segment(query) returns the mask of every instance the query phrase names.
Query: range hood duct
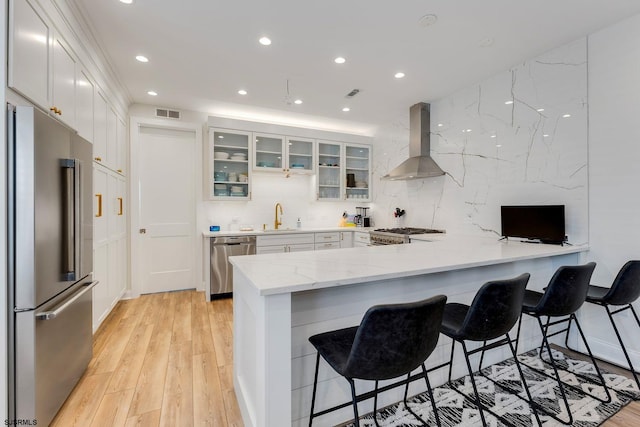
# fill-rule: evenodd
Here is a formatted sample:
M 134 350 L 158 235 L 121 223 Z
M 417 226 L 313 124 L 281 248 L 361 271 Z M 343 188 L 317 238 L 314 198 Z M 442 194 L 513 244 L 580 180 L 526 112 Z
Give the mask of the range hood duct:
M 410 108 L 410 134 L 409 153 L 410 157 L 398 166 L 382 177 L 382 179 L 389 180 L 408 180 L 428 178 L 445 175 L 444 171 L 440 168 L 430 156 L 430 105 L 426 103 L 417 103 Z

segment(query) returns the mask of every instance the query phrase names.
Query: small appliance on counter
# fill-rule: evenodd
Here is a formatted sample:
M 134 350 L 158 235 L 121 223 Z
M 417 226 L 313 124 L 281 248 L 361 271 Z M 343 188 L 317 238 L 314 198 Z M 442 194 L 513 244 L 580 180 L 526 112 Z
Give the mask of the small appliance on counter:
M 355 217 L 355 220 L 356 226 L 361 227 L 370 227 L 371 225 L 371 219 L 367 214 L 367 210 L 371 208 L 367 207 L 356 207 L 356 211 L 357 213 Z

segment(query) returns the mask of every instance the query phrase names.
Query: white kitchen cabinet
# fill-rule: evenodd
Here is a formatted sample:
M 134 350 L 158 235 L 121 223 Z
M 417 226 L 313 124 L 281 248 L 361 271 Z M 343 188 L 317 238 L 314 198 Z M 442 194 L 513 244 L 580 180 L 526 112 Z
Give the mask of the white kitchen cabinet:
M 315 241 L 313 233 L 289 233 L 281 235 L 261 235 L 256 238 L 256 254 L 271 253 L 295 252 L 300 251 L 311 251 L 315 249 Z
M 251 171 L 249 165 L 251 161 L 251 140 L 252 136 L 250 132 L 210 128 L 209 133 L 209 168 L 208 181 L 205 187 L 208 191 L 208 198 L 212 200 L 249 200 L 251 196 Z
M 128 157 L 127 142 L 127 127 L 124 120 L 118 117 L 116 124 L 117 127 L 116 132 L 116 157 L 115 168 L 117 172 L 121 174 L 126 175 L 126 170 Z
M 316 250 L 320 250 L 339 249 L 340 247 L 340 243 L 338 242 L 325 242 L 323 243 L 316 243 L 314 249 Z
M 288 136 L 266 134 L 260 133 L 253 133 L 254 149 L 254 159 L 253 166 L 254 170 L 280 172 L 286 172 L 300 174 L 313 174 L 315 170 L 315 152 L 313 139 Z
M 126 211 L 126 177 L 95 162 L 93 166 L 94 172 L 94 278 L 100 282 L 95 288 L 93 305 L 94 319 L 94 332 L 122 296 L 127 288 L 128 267 L 127 258 L 127 236 L 125 215 Z
M 94 129 L 93 150 L 94 160 L 105 166 L 107 165 L 107 106 L 107 102 L 103 94 L 96 89 L 94 97 L 95 102 L 94 107 Z
M 355 231 L 353 234 L 353 246 L 356 247 L 362 247 L 369 246 L 370 242 L 370 236 L 369 232 L 363 232 Z
M 371 147 L 366 145 L 345 144 L 344 154 L 345 196 L 347 200 L 369 201 L 371 196 L 370 190 L 371 178 Z
M 118 167 L 116 163 L 117 161 L 117 116 L 113 108 L 109 105 L 107 105 L 106 128 L 106 160 L 105 165 L 113 170 L 117 170 Z
M 317 199 L 322 200 L 337 201 L 342 199 L 343 193 L 342 189 L 343 185 L 342 163 L 342 144 L 334 142 L 322 141 L 317 141 L 317 148 L 318 169 L 317 178 Z
M 40 12 L 36 10 L 30 1 L 24 0 L 9 0 L 8 73 L 8 86 L 44 108 L 49 108 L 49 52 L 50 28 Z
M 76 85 L 76 64 L 72 53 L 69 48 L 59 36 L 54 35 L 52 43 L 52 84 L 51 103 L 49 110 L 65 123 L 69 126 L 75 129 L 76 123 L 76 95 L 75 91 Z
M 71 49 L 62 38 L 57 35 L 45 17 L 46 15 L 37 8 L 36 4 L 26 0 L 12 0 L 9 4 L 9 24 L 8 86 L 40 106 L 71 127 L 75 129 L 76 113 L 76 75 L 75 71 L 76 61 Z
M 349 248 L 353 247 L 354 239 L 354 232 L 340 232 L 340 248 Z
M 78 66 L 76 69 L 76 126 L 78 134 L 90 142 L 94 142 L 94 85 L 86 70 Z
M 327 141 L 318 141 L 317 145 L 318 161 L 317 192 L 317 200 L 340 201 L 338 200 L 370 201 L 371 195 L 370 189 L 371 177 L 371 146 L 362 144 L 351 144 Z

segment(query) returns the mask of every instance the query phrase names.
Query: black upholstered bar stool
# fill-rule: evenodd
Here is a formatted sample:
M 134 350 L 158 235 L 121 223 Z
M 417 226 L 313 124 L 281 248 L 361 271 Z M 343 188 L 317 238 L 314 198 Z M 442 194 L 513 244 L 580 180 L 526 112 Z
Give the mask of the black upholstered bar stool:
M 407 395 L 409 382 L 424 377 L 430 396 L 436 422 L 439 427 L 440 423 L 427 373 L 424 363 L 436 346 L 446 299 L 443 294 L 423 301 L 401 304 L 389 304 L 373 306 L 365 314 L 359 326 L 314 335 L 308 339 L 317 350 L 317 355 L 309 427 L 314 418 L 338 409 L 353 405 L 355 426 L 359 426 L 357 402 L 374 397 L 374 424 L 379 425 L 375 415 L 378 393 L 400 385 L 406 385 L 404 396 L 404 404 L 411 413 L 424 424 L 427 424 L 407 406 Z M 336 372 L 345 377 L 351 386 L 352 401 L 338 406 L 314 413 L 319 364 L 321 355 Z M 375 390 L 361 395 L 356 394 L 354 379 L 375 381 Z M 397 378 L 407 374 L 407 379 L 384 387 L 378 390 L 378 381 Z M 411 372 L 418 367 L 422 367 L 422 373 L 412 376 Z
M 582 393 L 587 393 L 572 385 L 563 383 L 560 378 L 556 362 L 552 354 L 548 339 L 553 336 L 565 333 L 565 345 L 567 345 L 571 322 L 575 322 L 578 331 L 597 373 L 601 385 L 607 395 L 607 399 L 588 393 L 592 397 L 598 401 L 606 403 L 611 401 L 611 396 L 600 371 L 591 352 L 575 313 L 586 301 L 590 280 L 596 264 L 592 262 L 584 265 L 572 266 L 563 266 L 557 269 L 543 293 L 530 290 L 526 290 L 522 307 L 522 313 L 536 318 L 542 334 L 542 343 L 540 351 L 540 357 L 543 362 L 552 365 L 554 377 L 543 371 L 525 364 L 528 368 L 557 381 L 566 409 L 569 419 L 564 421 L 551 412 L 545 411 L 547 415 L 564 424 L 573 424 L 573 419 L 564 388 L 569 387 L 576 389 Z M 566 328 L 551 333 L 548 328 L 567 322 Z M 545 349 L 550 357 L 548 362 L 543 359 L 542 354 Z M 522 318 L 518 328 L 518 340 L 519 340 Z M 543 324 L 542 317 L 546 317 L 547 321 Z M 553 317 L 560 320 L 550 321 Z M 573 373 L 578 376 L 585 377 L 577 373 Z
M 618 328 L 614 320 L 613 315 L 630 309 L 638 325 L 640 328 L 640 320 L 632 304 L 640 297 L 640 261 L 636 260 L 626 262 L 616 276 L 610 288 L 606 288 L 593 285 L 589 285 L 586 301 L 595 304 L 603 306 L 607 313 L 635 381 L 640 390 L 640 379 L 633 365 Z
M 526 393 L 533 412 L 538 424 L 542 425 L 537 413 L 534 408 L 534 404 L 521 368 L 517 358 L 515 349 L 508 334 L 519 318 L 524 294 L 530 275 L 526 273 L 512 279 L 491 281 L 484 284 L 476 294 L 471 305 L 456 303 L 448 303 L 445 307 L 441 332 L 452 339 L 451 355 L 449 363 L 449 383 L 451 380 L 455 343 L 459 342 L 462 347 L 475 396 L 471 397 L 452 387 L 456 391 L 475 403 L 478 408 L 483 425 L 487 425 L 483 412 L 484 409 L 507 424 L 511 423 L 495 413 L 482 404 L 478 391 L 469 357 L 475 353 L 482 352 L 483 357 L 485 351 L 506 345 L 509 347 L 522 380 L 523 387 Z M 464 343 L 468 341 L 483 342 L 483 345 L 470 351 Z M 482 356 L 478 373 L 482 368 Z

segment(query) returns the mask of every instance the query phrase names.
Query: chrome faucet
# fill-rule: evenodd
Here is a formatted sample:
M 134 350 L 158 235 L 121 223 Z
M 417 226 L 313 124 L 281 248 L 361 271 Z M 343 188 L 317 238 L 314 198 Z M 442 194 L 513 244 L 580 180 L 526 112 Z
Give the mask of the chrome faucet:
M 280 203 L 276 203 L 275 208 L 275 216 L 274 229 L 276 229 L 277 230 L 282 223 L 279 221 L 278 214 L 278 206 L 280 209 L 280 215 L 284 214 L 283 213 L 282 205 Z

